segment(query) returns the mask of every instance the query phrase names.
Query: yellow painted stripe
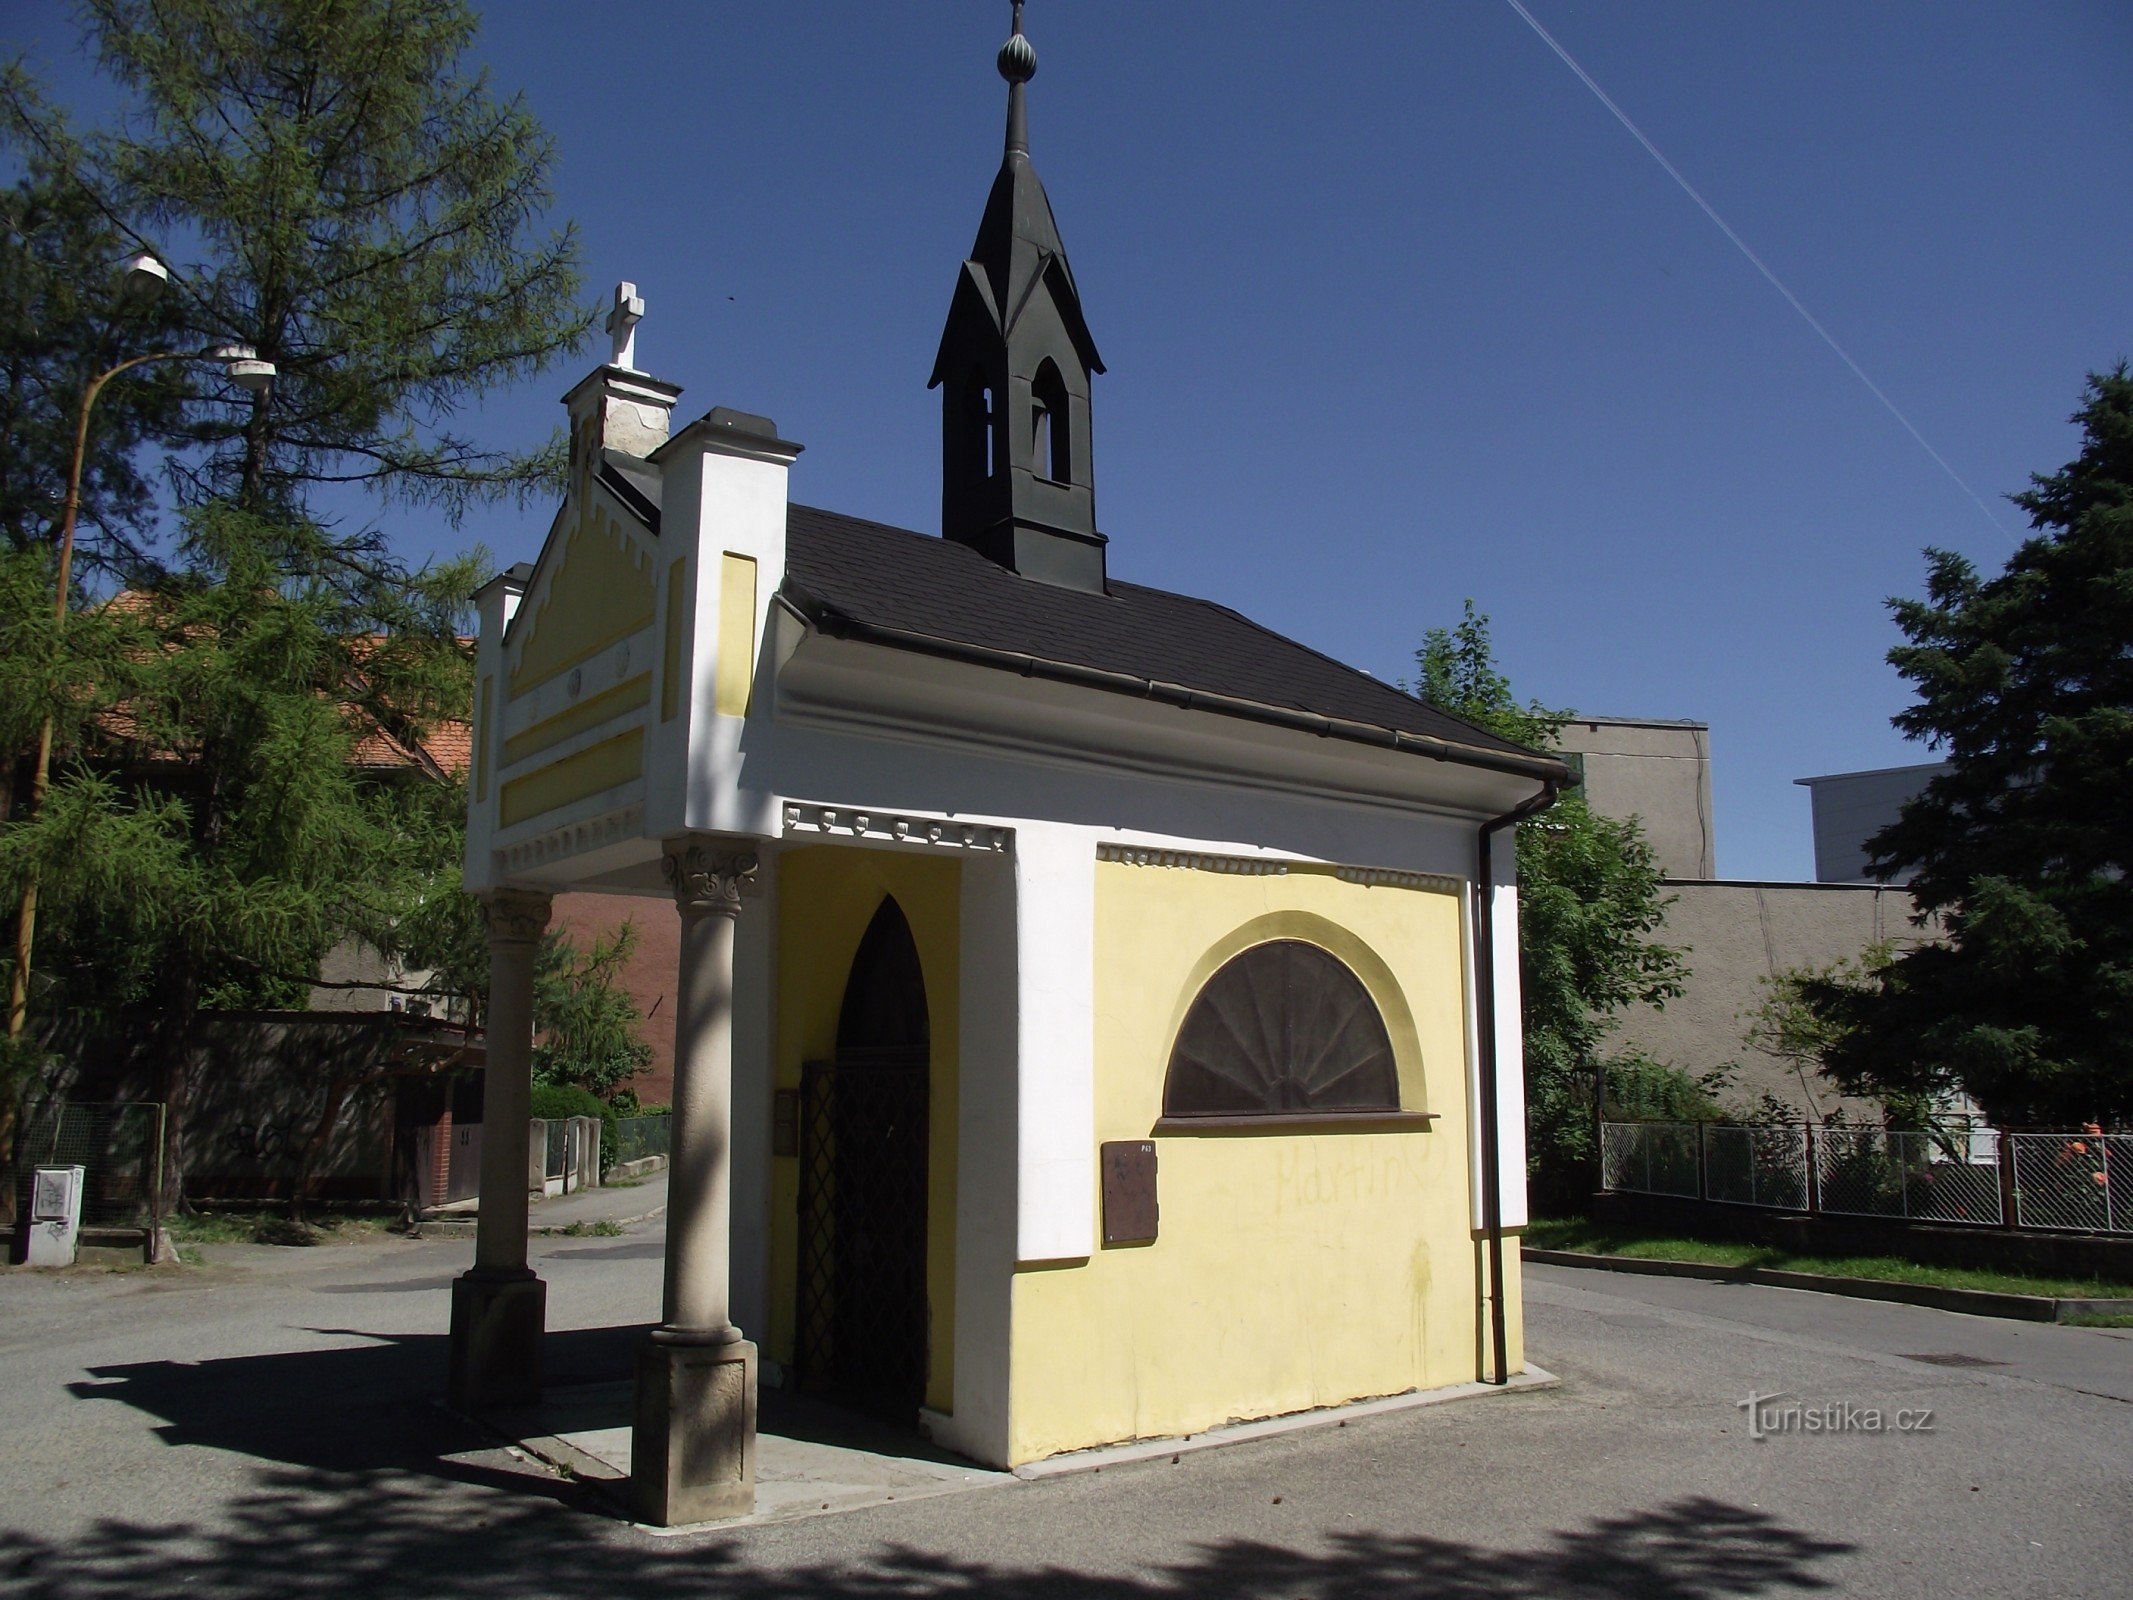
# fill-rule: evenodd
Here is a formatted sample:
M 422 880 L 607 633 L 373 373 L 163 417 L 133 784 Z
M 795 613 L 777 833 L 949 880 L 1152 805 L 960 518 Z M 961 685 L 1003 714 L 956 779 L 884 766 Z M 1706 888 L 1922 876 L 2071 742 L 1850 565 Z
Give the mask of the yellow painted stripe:
M 503 784 L 500 799 L 501 822 L 505 827 L 632 780 L 642 775 L 644 731 L 640 726 Z
M 503 761 L 508 766 L 612 718 L 647 705 L 650 697 L 650 673 L 644 673 L 591 697 L 504 740 Z
M 755 652 L 756 576 L 757 564 L 752 558 L 727 552 L 722 558 L 719 641 L 715 683 L 714 706 L 718 714 L 741 716 L 747 713 L 751 694 Z

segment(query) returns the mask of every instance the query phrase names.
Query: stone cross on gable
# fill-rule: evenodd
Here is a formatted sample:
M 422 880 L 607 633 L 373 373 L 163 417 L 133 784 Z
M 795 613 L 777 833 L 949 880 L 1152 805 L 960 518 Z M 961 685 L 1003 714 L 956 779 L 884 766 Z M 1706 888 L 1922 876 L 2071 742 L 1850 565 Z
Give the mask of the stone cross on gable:
M 637 295 L 635 283 L 623 282 L 616 285 L 612 308 L 605 322 L 605 328 L 612 340 L 611 365 L 634 370 L 634 348 L 635 328 L 645 312 L 645 301 Z

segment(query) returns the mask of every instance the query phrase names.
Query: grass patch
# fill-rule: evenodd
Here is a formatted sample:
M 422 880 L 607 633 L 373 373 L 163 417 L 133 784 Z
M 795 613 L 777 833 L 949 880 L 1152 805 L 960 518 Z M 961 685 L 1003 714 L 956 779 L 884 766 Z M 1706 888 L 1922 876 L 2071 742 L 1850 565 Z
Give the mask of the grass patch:
M 297 1222 L 287 1211 L 270 1209 L 231 1209 L 194 1212 L 170 1217 L 165 1226 L 184 1257 L 185 1247 L 206 1244 L 252 1243 L 291 1246 L 360 1242 L 398 1230 L 398 1217 L 322 1211 Z
M 1534 1220 L 1524 1237 L 1531 1247 L 1645 1259 L 1682 1261 L 1717 1266 L 1773 1269 L 1947 1288 L 2067 1298 L 2127 1298 L 2133 1304 L 2133 1285 L 2094 1279 L 2067 1278 L 1928 1264 L 1885 1255 L 1809 1255 L 1752 1243 L 1678 1237 L 1607 1225 L 1584 1219 Z
M 2133 1328 L 2133 1313 L 2077 1313 L 2064 1319 L 2065 1325 L 2099 1328 Z
M 565 1237 L 619 1237 L 625 1231 L 619 1223 L 608 1219 L 601 1219 L 592 1222 L 574 1221 L 558 1231 Z

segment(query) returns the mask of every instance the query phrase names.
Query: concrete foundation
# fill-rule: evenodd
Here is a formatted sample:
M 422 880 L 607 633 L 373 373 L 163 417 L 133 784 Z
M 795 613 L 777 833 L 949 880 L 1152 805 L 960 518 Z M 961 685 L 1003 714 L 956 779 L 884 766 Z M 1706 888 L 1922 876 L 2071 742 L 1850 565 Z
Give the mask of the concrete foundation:
M 637 1520 L 659 1527 L 745 1517 L 755 1510 L 758 1356 L 755 1344 L 745 1340 L 709 1345 L 668 1342 L 654 1338 L 643 1347 L 638 1358 L 631 1464 L 631 1496 Z
M 476 1267 L 452 1283 L 448 1400 L 456 1410 L 475 1412 L 495 1407 L 528 1405 L 539 1399 L 542 1377 L 542 1348 L 545 1318 L 545 1282 L 529 1271 L 513 1274 L 487 1273 Z

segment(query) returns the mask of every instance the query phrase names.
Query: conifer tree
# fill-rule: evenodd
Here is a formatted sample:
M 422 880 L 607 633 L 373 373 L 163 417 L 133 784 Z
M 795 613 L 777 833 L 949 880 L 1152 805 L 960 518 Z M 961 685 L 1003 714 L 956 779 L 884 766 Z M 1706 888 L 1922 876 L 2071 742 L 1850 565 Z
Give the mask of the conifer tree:
M 127 253 L 127 240 L 78 188 L 32 156 L 10 189 L 0 190 L 0 439 L 0 556 L 31 553 L 43 560 L 49 597 L 49 554 L 64 497 L 68 464 L 83 387 L 94 374 L 136 350 L 165 348 L 184 337 L 172 303 L 112 300 L 110 267 Z M 148 366 L 103 393 L 87 445 L 76 534 L 75 571 L 87 583 L 141 571 L 153 521 L 153 485 L 139 465 L 144 442 L 168 436 L 179 423 L 183 375 L 175 365 Z
M 251 343 L 279 372 L 270 395 L 233 392 L 209 369 L 195 369 L 179 466 L 192 499 L 227 496 L 249 510 L 319 511 L 315 492 L 328 484 L 361 483 L 399 501 L 456 511 L 471 499 L 545 487 L 558 461 L 555 444 L 531 454 L 484 447 L 453 426 L 453 415 L 490 389 L 533 373 L 575 346 L 587 327 L 572 231 L 544 232 L 553 146 L 520 98 L 497 99 L 485 76 L 460 65 L 477 25 L 465 5 L 422 0 L 86 0 L 87 41 L 99 65 L 127 96 L 125 115 L 111 127 L 77 134 L 18 68 L 0 82 L 0 131 L 117 233 L 168 262 L 181 341 Z M 337 554 L 347 561 L 378 556 L 384 543 L 371 535 L 343 535 Z
M 2015 498 L 2037 531 L 1991 579 L 1958 553 L 1931 549 L 1926 598 L 1890 602 L 1905 641 L 1889 657 L 1918 694 L 1895 725 L 1941 752 L 1948 765 L 1870 845 L 1876 872 L 1906 871 L 1921 915 L 1942 917 L 1946 938 L 1897 954 L 1862 977 L 1809 984 L 1806 995 L 1831 1027 L 1825 1069 L 1847 1093 L 1933 1098 L 1964 1090 L 1998 1121 L 2068 1126 L 2133 1118 L 2133 688 L 2133 375 L 2125 365 L 2090 376 L 2075 422 L 2083 429 L 2078 457 Z
M 390 777 L 349 759 L 370 738 L 416 743 L 441 720 L 466 716 L 470 668 L 459 639 L 485 556 L 431 560 L 425 539 L 392 541 L 363 508 L 421 508 L 451 519 L 472 500 L 545 490 L 561 455 L 554 443 L 530 453 L 481 445 L 457 422 L 485 392 L 535 372 L 573 348 L 586 330 L 572 231 L 546 228 L 552 145 L 520 98 L 501 98 L 462 62 L 476 25 L 466 6 L 437 0 L 84 0 L 86 44 L 124 101 L 110 126 L 79 132 L 47 105 L 19 65 L 0 76 L 0 141 L 75 216 L 170 265 L 165 321 L 122 352 L 246 342 L 279 370 L 273 390 L 258 398 L 230 388 L 213 363 L 170 364 L 182 408 L 105 437 L 124 459 L 136 437 L 164 448 L 180 511 L 172 539 L 125 567 L 128 592 L 84 594 L 68 640 L 110 637 L 100 669 L 0 673 L 0 730 L 12 738 L 54 704 L 67 708 L 46 808 L 0 826 L 0 885 L 41 884 L 38 1003 L 152 1007 L 177 1044 L 202 1006 L 303 1003 L 325 951 L 348 937 L 391 949 L 399 923 L 457 861 L 464 800 L 453 777 L 415 759 Z M 183 1127 L 184 1084 L 165 1085 L 174 1130 Z M 174 1136 L 170 1174 L 183 1174 L 182 1139 Z M 84 283 L 111 263 L 75 262 Z

